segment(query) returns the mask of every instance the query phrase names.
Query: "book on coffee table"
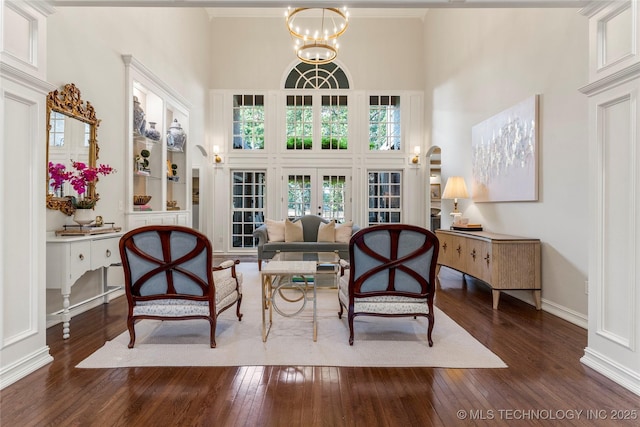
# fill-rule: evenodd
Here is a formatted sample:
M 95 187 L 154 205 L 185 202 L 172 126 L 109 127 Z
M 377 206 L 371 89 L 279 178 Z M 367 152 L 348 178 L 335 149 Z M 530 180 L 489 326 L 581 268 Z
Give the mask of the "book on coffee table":
M 483 228 L 481 224 L 474 224 L 468 223 L 470 224 L 461 224 L 453 225 L 450 227 L 454 230 L 463 231 L 483 231 Z

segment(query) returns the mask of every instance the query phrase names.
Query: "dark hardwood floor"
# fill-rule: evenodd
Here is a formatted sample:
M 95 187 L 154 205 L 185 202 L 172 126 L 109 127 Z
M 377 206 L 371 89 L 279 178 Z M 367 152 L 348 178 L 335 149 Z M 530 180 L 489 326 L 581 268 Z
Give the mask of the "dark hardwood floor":
M 585 330 L 508 296 L 502 296 L 499 311 L 492 310 L 489 288 L 443 267 L 435 304 L 507 363 L 508 369 L 376 368 L 350 368 L 289 366 L 273 367 L 80 369 L 73 367 L 109 340 L 126 330 L 126 301 L 123 297 L 73 318 L 71 339 L 62 341 L 61 325 L 50 328 L 46 334 L 54 362 L 1 391 L 0 422 L 2 426 L 357 426 L 557 425 L 638 426 L 640 413 L 636 412 L 636 420 L 613 420 L 616 414 L 624 415 L 624 411 L 640 411 L 640 398 L 579 362 L 587 342 Z

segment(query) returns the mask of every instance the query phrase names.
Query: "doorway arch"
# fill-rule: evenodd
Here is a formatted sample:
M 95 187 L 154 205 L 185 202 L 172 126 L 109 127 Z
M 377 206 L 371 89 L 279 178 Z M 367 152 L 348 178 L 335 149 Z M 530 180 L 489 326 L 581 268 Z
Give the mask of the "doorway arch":
M 429 166 L 429 184 L 427 201 L 428 199 L 427 223 L 431 232 L 441 227 L 441 196 L 442 192 L 441 183 L 441 148 L 438 146 L 431 146 L 426 154 Z

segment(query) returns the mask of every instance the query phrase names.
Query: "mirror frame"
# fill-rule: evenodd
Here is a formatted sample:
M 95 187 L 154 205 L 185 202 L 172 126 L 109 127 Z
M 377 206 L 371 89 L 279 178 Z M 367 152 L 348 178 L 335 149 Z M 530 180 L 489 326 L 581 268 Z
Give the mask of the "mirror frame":
M 45 175 L 46 179 L 46 207 L 49 209 L 58 210 L 65 214 L 70 216 L 74 213 L 75 209 L 72 204 L 70 196 L 61 197 L 57 197 L 49 192 L 49 185 L 50 179 L 48 166 L 49 162 L 49 150 L 51 126 L 51 112 L 54 111 L 62 114 L 90 125 L 89 149 L 88 162 L 88 167 L 96 167 L 99 151 L 99 147 L 97 141 L 97 129 L 101 121 L 96 116 L 94 107 L 87 101 L 83 101 L 81 97 L 81 91 L 72 83 L 65 85 L 61 91 L 55 90 L 49 93 L 47 97 L 47 102 L 46 121 L 47 125 L 46 142 L 46 171 Z M 89 184 L 87 188 L 87 197 L 99 199 L 94 182 Z

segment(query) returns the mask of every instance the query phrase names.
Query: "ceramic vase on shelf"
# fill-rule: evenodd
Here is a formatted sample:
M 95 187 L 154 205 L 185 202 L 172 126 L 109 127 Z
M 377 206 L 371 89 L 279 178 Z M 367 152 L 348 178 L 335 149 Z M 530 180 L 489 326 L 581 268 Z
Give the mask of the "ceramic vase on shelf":
M 86 209 L 76 208 L 73 218 L 74 222 L 78 223 L 79 225 L 83 226 L 91 224 L 94 220 L 93 213 L 93 209 Z
M 161 137 L 160 132 L 155 128 L 156 124 L 156 122 L 149 122 L 149 124 L 150 128 L 146 130 L 145 135 L 148 138 L 157 141 L 159 141 Z
M 141 135 L 145 135 L 145 129 L 146 125 L 145 120 L 145 114 L 143 110 L 137 97 L 135 96 L 133 97 L 134 109 L 133 113 L 134 119 L 133 128 L 134 132 Z
M 184 147 L 186 140 L 186 133 L 185 133 L 177 119 L 174 119 L 167 133 L 167 149 L 171 151 L 176 151 L 180 152 L 184 151 Z

